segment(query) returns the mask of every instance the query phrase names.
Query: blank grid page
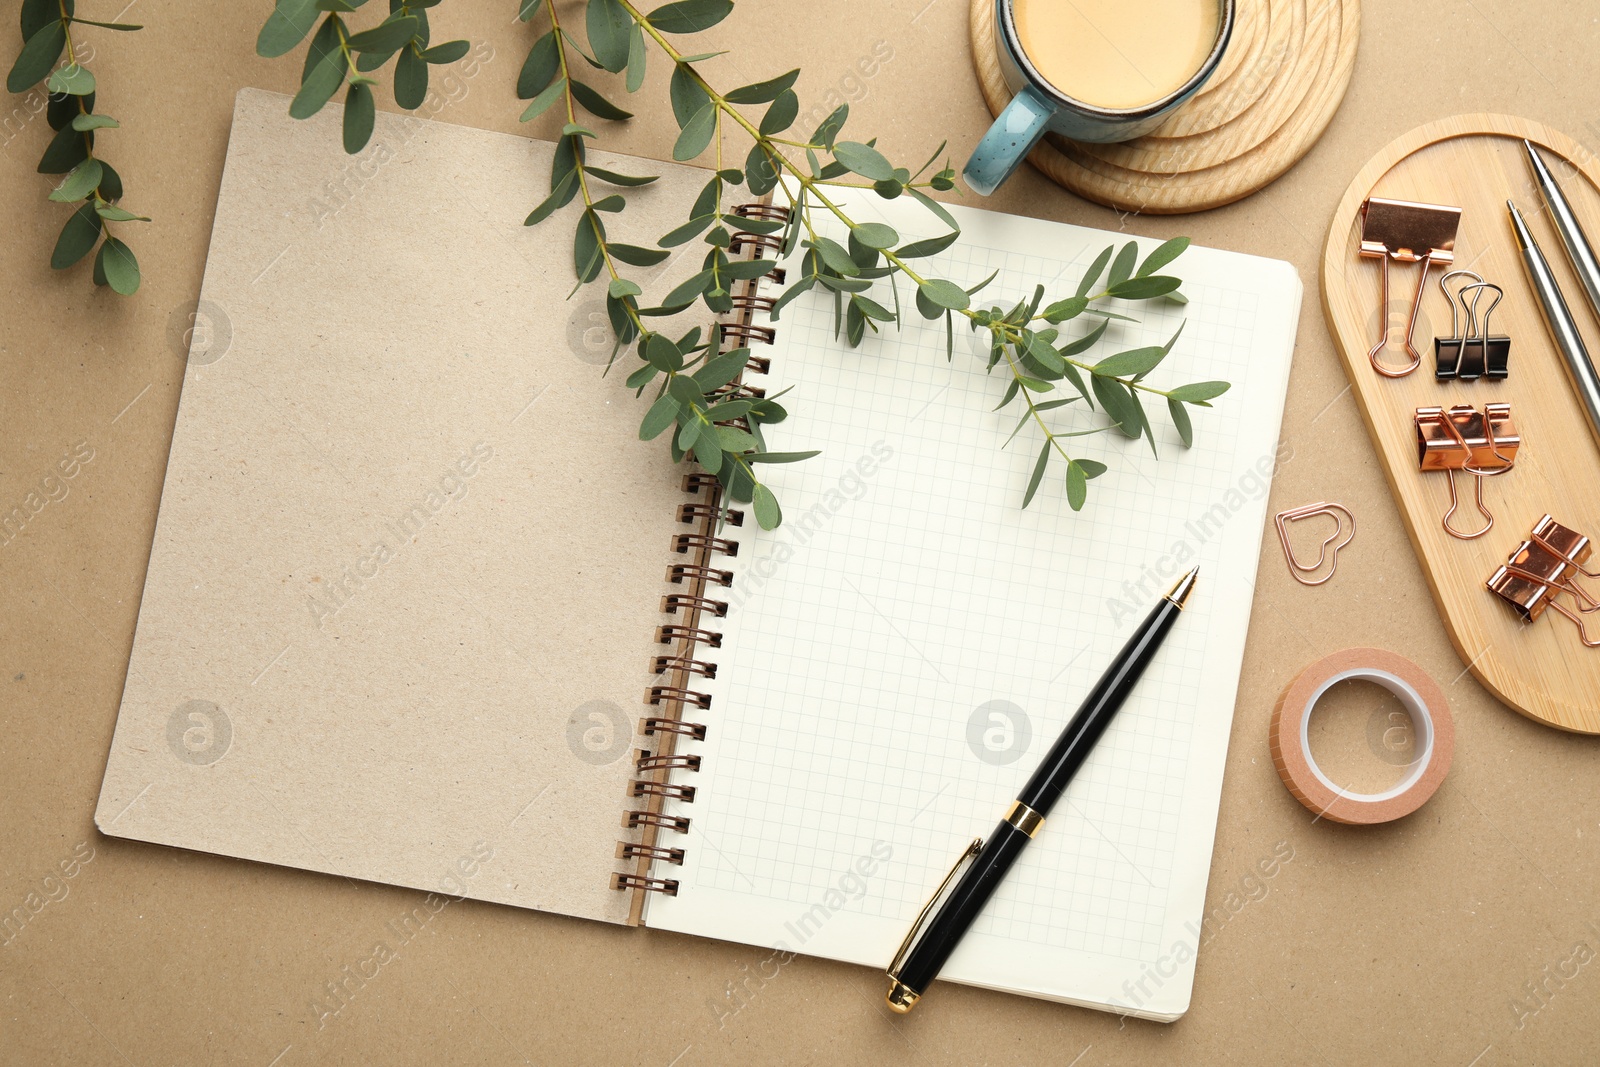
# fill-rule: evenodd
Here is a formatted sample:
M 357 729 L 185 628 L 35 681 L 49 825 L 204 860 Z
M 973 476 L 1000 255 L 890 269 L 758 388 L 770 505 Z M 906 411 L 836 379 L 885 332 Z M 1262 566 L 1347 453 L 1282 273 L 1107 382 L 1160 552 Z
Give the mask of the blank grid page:
M 964 843 L 990 830 L 1136 622 L 1187 566 L 1201 565 L 1201 587 L 1151 669 L 945 971 L 944 978 L 1169 1019 L 1187 1008 L 1223 768 L 1300 298 L 1300 283 L 1287 263 L 1193 248 L 1168 269 L 1184 277 L 1188 306 L 1163 301 L 1114 307 L 1141 320 L 1115 323 L 1090 358 L 1166 340 L 1187 319 L 1174 353 L 1149 379 L 1157 387 L 1218 378 L 1234 383 L 1212 410 L 1194 409 L 1195 447 L 1184 450 L 1160 403 L 1147 404 L 1162 456 L 1115 433 L 1066 440 L 1071 454 L 1108 463 L 1080 514 L 1069 509 L 1058 459 L 1028 510 L 1019 506 L 1043 436 L 1030 424 L 1003 450 L 1022 404 L 994 413 L 1008 379 L 1003 365 L 986 375 L 987 342 L 957 319 L 954 359 L 946 361 L 944 323 L 923 323 L 902 283 L 906 323 L 851 349 L 834 336 L 832 297 L 819 290 L 790 303 L 777 323 L 771 373 L 753 383 L 782 390 L 793 418 L 768 432 L 774 450 L 822 448 L 810 462 L 761 468 L 786 510 L 776 531 L 729 527 L 739 553 L 721 563 L 735 572 L 722 648 L 701 653 L 719 664 L 710 708 L 688 716 L 708 726 L 701 772 L 680 776 L 698 795 L 671 810 L 692 819 L 681 869 L 679 896 L 651 900 L 650 925 L 882 967 Z M 1043 281 L 1051 294 L 1071 293 L 1088 262 L 1119 235 L 956 208 L 965 237 L 930 265 L 965 286 L 1000 272 L 979 298 L 1008 306 Z M 856 219 L 889 222 L 905 240 L 938 232 L 925 212 L 875 197 L 845 197 Z M 1106 421 L 1080 402 L 1044 416 L 1059 429 L 1083 429 Z M 1066 332 L 1081 335 L 1096 319 L 1083 315 Z

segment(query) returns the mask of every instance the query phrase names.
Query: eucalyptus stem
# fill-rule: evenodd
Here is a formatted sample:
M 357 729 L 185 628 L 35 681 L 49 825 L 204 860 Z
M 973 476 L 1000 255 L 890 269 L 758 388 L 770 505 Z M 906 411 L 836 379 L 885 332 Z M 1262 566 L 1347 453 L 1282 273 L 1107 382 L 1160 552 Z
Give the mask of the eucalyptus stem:
M 47 118 L 54 135 L 38 165 L 38 172 L 64 176 L 48 196 L 52 202 L 78 205 L 63 226 L 49 262 L 54 270 L 71 267 L 97 248 L 92 275 L 95 285 L 107 285 L 119 294 L 130 295 L 140 287 L 138 261 L 126 243 L 111 233 L 111 223 L 149 220 L 117 205 L 123 194 L 122 177 L 95 150 L 96 131 L 118 128 L 118 121 L 94 110 L 97 82 L 92 72 L 78 62 L 72 25 L 78 22 L 113 31 L 138 30 L 138 25 L 78 19 L 67 0 L 22 0 L 20 14 L 24 43 L 5 81 L 9 92 L 23 93 L 43 82 L 48 97 Z

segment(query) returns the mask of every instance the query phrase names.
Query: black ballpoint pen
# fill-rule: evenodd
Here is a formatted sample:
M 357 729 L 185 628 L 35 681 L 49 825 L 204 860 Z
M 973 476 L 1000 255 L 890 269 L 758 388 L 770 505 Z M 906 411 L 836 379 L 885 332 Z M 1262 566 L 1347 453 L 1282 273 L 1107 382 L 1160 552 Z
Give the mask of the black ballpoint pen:
M 1154 656 L 1193 591 L 1199 568 L 1190 571 L 1161 599 L 1116 656 L 985 843 L 975 838 L 914 922 L 887 971 L 890 982 L 887 1003 L 894 1012 L 908 1013 L 933 981 L 1025 847 L 1035 835 Z M 944 892 L 964 860 L 973 861 L 947 897 Z M 929 922 L 928 917 L 943 896 L 943 902 Z

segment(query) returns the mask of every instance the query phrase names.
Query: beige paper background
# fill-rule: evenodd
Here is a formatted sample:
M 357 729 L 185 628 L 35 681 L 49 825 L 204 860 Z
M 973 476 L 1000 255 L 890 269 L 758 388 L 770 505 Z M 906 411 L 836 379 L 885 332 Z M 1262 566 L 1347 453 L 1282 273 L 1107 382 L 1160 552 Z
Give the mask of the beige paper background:
M 0 506 L 10 509 L 81 439 L 95 456 L 0 554 L 0 719 L 6 728 L 0 806 L 7 816 L 0 907 L 41 906 L 0 955 L 0 1047 L 19 1062 L 118 1063 L 555 1062 L 697 1063 L 842 1059 L 914 1063 L 1401 1063 L 1586 1063 L 1599 1053 L 1600 973 L 1575 963 L 1574 944 L 1600 949 L 1594 742 L 1534 725 L 1478 690 L 1447 643 L 1313 300 L 1306 300 L 1285 428 L 1297 454 L 1274 483 L 1273 510 L 1328 497 L 1352 506 L 1362 525 L 1334 583 L 1314 591 L 1292 583 L 1267 532 L 1208 897 L 1228 917 L 1201 951 L 1193 1010 L 1170 1028 L 952 986 L 906 1020 L 886 1017 L 876 975 L 809 959 L 778 966 L 749 948 L 467 902 L 415 918 L 423 893 L 104 838 L 91 821 L 128 664 L 185 361 L 172 337 L 199 291 L 236 88 L 292 90 L 299 60 L 260 61 L 251 48 L 266 5 L 207 8 L 142 0 L 125 15 L 149 27 L 131 38 L 90 30 L 104 109 L 125 123 L 99 142 L 127 179 L 128 203 L 159 220 L 130 234 L 147 276 L 135 300 L 92 291 L 84 269 L 56 276 L 45 265 L 64 213 L 43 200 L 50 183 L 33 172 L 47 129 L 14 99 L 0 150 L 0 201 L 10 228 L 1 253 Z M 1024 172 L 992 202 L 1001 209 L 1159 236 L 1186 233 L 1207 244 L 1291 259 L 1311 284 L 1329 213 L 1357 167 L 1388 140 L 1421 122 L 1468 109 L 1527 114 L 1594 145 L 1589 77 L 1600 28 L 1582 6 L 1485 0 L 1464 5 L 1369 3 L 1351 93 L 1320 145 L 1274 186 L 1232 207 L 1189 219 L 1118 218 Z M 1351 644 L 1379 644 L 1415 658 L 1447 688 L 1458 722 L 1457 763 L 1437 796 L 1411 820 L 1374 830 L 1317 824 L 1280 786 L 1266 751 L 1265 728 L 1276 693 L 1310 659 Z M 893 157 L 921 159 L 945 135 L 957 165 L 989 120 L 966 60 L 965 5 L 949 0 L 822 1 L 802 8 L 750 0 L 713 39 L 737 48 L 719 71 L 730 85 L 802 65 L 806 110 L 836 92 Z M 516 133 L 512 84 L 531 37 L 504 8 L 443 4 L 438 33 L 490 41 L 494 54 L 472 78 L 458 77 L 436 118 Z M 634 123 L 607 136 L 617 150 L 664 157 L 673 141 L 658 63 Z M 1369 709 L 1351 705 L 1348 763 L 1368 762 Z M 323 1022 L 310 1001 L 341 979 L 355 991 Z M 1244 881 L 1281 841 L 1294 853 L 1271 880 Z M 399 950 L 369 978 L 354 982 L 381 939 Z M 84 4 L 86 17 L 113 18 L 121 5 Z M 1515 1029 L 1513 997 L 1532 1010 Z

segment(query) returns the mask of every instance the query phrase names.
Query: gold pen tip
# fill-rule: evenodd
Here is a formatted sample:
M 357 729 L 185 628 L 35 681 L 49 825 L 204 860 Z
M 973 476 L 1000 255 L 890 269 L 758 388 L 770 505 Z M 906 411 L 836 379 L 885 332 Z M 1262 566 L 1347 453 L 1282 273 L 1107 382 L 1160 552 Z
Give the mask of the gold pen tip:
M 889 1009 L 898 1014 L 908 1014 L 920 999 L 920 994 L 897 980 L 891 979 L 890 988 L 886 996 L 886 1003 Z
M 1164 598 L 1174 604 L 1181 609 L 1185 608 L 1196 584 L 1199 567 L 1197 566 L 1181 577 Z

